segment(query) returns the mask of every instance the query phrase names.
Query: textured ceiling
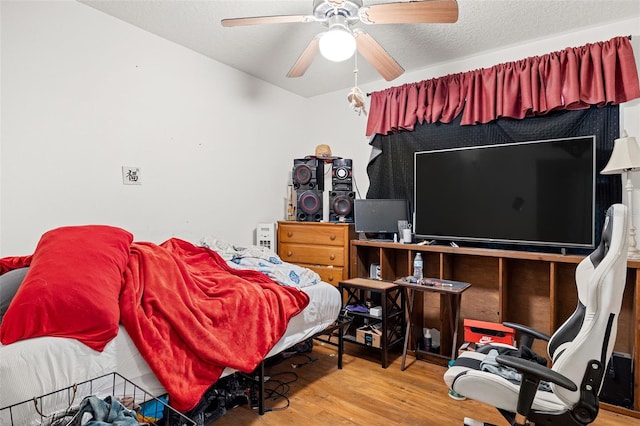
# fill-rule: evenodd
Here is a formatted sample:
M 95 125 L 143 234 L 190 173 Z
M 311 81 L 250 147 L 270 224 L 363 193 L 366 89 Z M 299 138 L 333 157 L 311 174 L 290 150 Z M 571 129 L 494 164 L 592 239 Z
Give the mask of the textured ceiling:
M 318 55 L 304 75 L 298 78 L 287 78 L 286 74 L 312 38 L 326 29 L 319 23 L 292 23 L 223 28 L 219 21 L 224 18 L 270 15 L 312 15 L 313 0 L 146 0 L 79 0 L 80 2 L 237 69 L 294 93 L 308 97 L 353 87 L 354 60 L 338 63 L 332 63 Z M 452 24 L 427 24 L 357 25 L 376 39 L 406 71 L 416 71 L 436 64 L 449 62 L 502 48 L 633 17 L 640 17 L 640 0 L 459 0 L 459 22 Z M 358 84 L 382 79 L 372 67 L 359 56 L 358 61 Z M 365 5 L 387 3 L 392 0 L 364 0 Z

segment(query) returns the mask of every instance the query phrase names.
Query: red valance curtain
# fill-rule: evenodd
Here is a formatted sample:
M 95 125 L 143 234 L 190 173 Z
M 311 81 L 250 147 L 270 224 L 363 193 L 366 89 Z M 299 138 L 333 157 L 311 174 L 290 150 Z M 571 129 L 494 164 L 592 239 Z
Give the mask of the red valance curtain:
M 568 109 L 584 109 L 594 105 L 620 104 L 640 97 L 639 78 L 629 37 L 617 37 L 608 41 L 595 43 L 491 67 L 403 85 L 372 93 L 366 135 L 387 134 L 403 130 L 413 130 L 415 123 L 448 123 L 462 113 L 461 124 L 468 125 L 486 123 L 501 117 L 520 119 L 528 116 L 543 115 L 553 110 Z

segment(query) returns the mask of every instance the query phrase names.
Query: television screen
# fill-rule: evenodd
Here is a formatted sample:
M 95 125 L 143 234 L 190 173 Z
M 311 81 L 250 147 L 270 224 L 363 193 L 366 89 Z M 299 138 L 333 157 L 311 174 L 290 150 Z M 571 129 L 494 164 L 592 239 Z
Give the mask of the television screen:
M 479 241 L 576 248 L 590 248 L 595 246 L 595 136 L 569 138 L 419 152 L 414 155 L 414 193 L 415 207 L 414 231 L 417 238 L 451 241 Z
M 389 234 L 398 233 L 398 220 L 409 220 L 409 216 L 408 201 L 404 199 L 356 199 L 354 202 L 354 213 L 355 231 L 363 233 Z

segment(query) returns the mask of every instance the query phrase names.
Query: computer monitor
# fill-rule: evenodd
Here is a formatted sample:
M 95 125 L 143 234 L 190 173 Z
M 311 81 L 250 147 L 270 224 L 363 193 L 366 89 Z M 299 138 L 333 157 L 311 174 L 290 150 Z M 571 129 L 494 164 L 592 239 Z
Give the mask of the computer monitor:
M 354 219 L 356 232 L 368 234 L 376 234 L 372 237 L 385 239 L 392 237 L 394 233 L 398 233 L 398 220 L 405 220 L 410 221 L 408 203 L 407 199 L 356 199 L 354 202 Z

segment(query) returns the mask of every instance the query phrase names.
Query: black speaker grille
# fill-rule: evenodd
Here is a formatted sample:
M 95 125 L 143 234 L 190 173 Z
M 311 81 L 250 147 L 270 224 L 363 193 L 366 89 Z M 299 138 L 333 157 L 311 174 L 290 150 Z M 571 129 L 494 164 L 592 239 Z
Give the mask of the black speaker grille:
M 353 222 L 353 212 L 355 193 L 350 191 L 331 191 L 329 195 L 329 220 L 333 222 Z
M 292 171 L 292 182 L 295 189 L 300 190 L 314 189 L 323 190 L 324 188 L 324 163 L 314 158 L 306 158 L 302 159 L 294 159 L 294 163 Z
M 323 201 L 322 196 L 323 192 L 319 190 L 306 190 L 298 193 L 297 200 L 297 212 L 296 216 L 298 221 L 321 221 L 323 217 Z

